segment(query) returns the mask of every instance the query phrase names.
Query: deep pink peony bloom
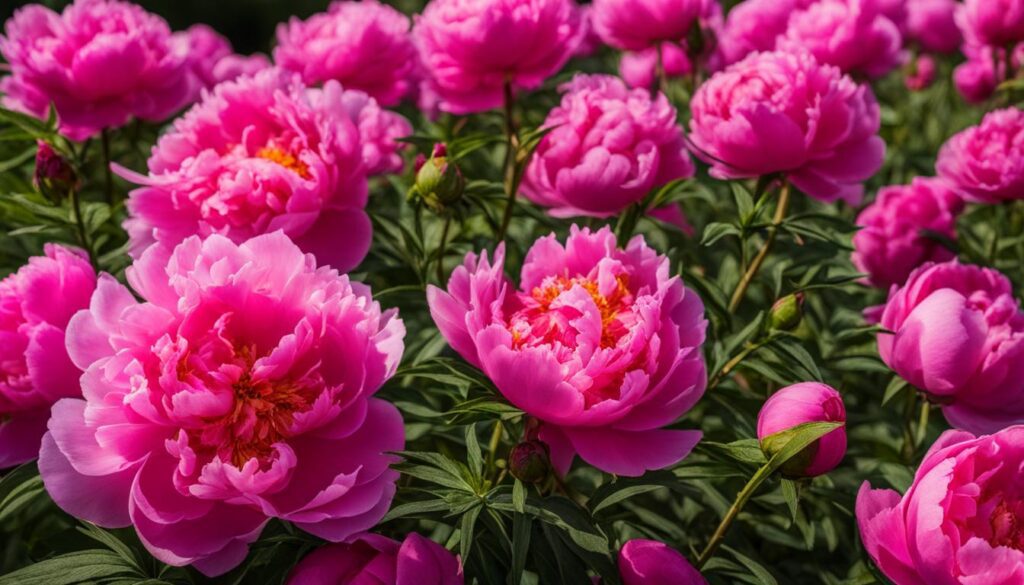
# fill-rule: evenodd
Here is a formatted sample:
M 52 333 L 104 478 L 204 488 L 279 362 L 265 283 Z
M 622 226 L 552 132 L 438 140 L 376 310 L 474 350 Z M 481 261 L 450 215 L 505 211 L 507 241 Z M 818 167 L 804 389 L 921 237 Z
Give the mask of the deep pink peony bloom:
M 969 128 L 952 137 L 941 149 L 936 165 L 938 175 L 948 181 L 957 193 L 969 201 L 981 203 L 997 203 L 1024 198 L 1024 111 L 1013 107 L 992 112 L 985 116 L 980 125 Z
M 376 534 L 364 534 L 341 544 L 333 544 L 322 547 L 305 557 L 293 570 L 287 580 L 288 585 L 462 585 L 464 580 L 459 560 L 444 548 L 434 542 L 415 533 L 411 533 L 401 543 Z
M 497 107 L 503 103 L 506 82 L 519 89 L 534 89 L 559 70 L 576 51 L 584 30 L 581 24 L 581 12 L 572 0 L 432 0 L 416 19 L 413 33 L 431 82 L 430 89 L 438 95 L 441 109 L 458 114 L 474 113 Z
M 927 262 L 944 262 L 953 259 L 955 255 L 935 239 L 921 233 L 926 230 L 955 241 L 957 216 L 963 211 L 964 203 L 942 180 L 916 177 L 910 185 L 892 186 L 881 189 L 876 200 L 857 217 L 857 225 L 863 228 L 854 235 L 852 261 L 859 270 L 869 275 L 868 281 L 873 286 L 887 290 L 894 285 L 901 286 L 913 270 Z
M 175 34 L 176 41 L 186 45 L 192 75 L 198 80 L 197 87 L 209 89 L 224 81 L 231 81 L 243 75 L 250 75 L 272 66 L 268 58 L 263 55 L 244 56 L 235 54 L 229 41 L 207 25 L 197 24 L 183 32 Z
M 191 564 L 211 577 L 239 564 L 269 518 L 279 518 L 335 543 L 371 528 L 385 513 L 394 494 L 398 473 L 388 469 L 394 458 L 386 453 L 404 448 L 402 417 L 392 405 L 371 396 L 395 371 L 403 350 L 404 327 L 394 311 L 382 312 L 367 288 L 326 267 L 321 268 L 279 231 L 238 245 L 219 235 L 189 238 L 174 249 L 151 247 L 128 271 L 128 279 L 143 302 L 109 276 L 101 277 L 89 309 L 76 314 L 68 326 L 67 341 L 71 360 L 86 372 L 82 378 L 83 399 L 63 399 L 54 405 L 40 456 L 40 472 L 49 494 L 69 514 L 105 527 L 133 526 L 148 550 L 161 561 L 176 566 Z
M 61 398 L 80 396 L 79 371 L 71 361 L 65 348 L 65 330 L 70 319 L 79 310 L 87 307 L 96 283 L 96 276 L 88 261 L 81 253 L 52 244 L 45 246 L 45 255 L 33 258 L 16 273 L 0 280 L 0 469 L 27 462 L 37 457 L 52 404 Z
M 693 73 L 694 67 L 684 47 L 677 43 L 669 43 L 665 42 L 658 48 L 651 48 L 640 51 L 626 53 L 622 55 L 619 68 L 620 75 L 630 87 L 649 89 L 653 88 L 657 82 L 657 66 L 658 50 L 662 51 L 662 63 L 666 77 L 671 78 L 683 77 Z
M 922 91 L 932 85 L 935 79 L 937 68 L 934 58 L 929 55 L 919 55 L 911 64 L 904 78 L 905 86 L 912 91 Z
M 553 465 L 561 472 L 567 471 L 575 454 L 596 467 L 610 473 L 633 476 L 676 463 L 688 454 L 701 436 L 699 431 L 661 429 L 689 410 L 703 394 L 707 375 L 701 350 L 707 325 L 701 300 L 676 277 L 669 276 L 669 260 L 648 247 L 639 235 L 623 250 L 617 248 L 614 234 L 606 227 L 597 232 L 573 227 L 564 247 L 552 235 L 536 241 L 526 256 L 518 289 L 503 273 L 504 247 L 500 244 L 491 263 L 486 255 L 468 255 L 465 264 L 454 271 L 446 292 L 432 286 L 427 290 L 431 314 L 448 343 L 468 361 L 483 370 L 510 402 L 541 422 L 540 439 L 550 444 Z
M 968 43 L 999 48 L 1005 48 L 1024 41 L 1024 0 L 965 0 L 963 5 L 959 7 L 956 17 L 959 25 Z
M 594 25 L 598 33 L 607 44 L 623 50 L 643 50 L 664 42 L 678 42 L 687 38 L 696 27 L 701 27 L 703 22 L 721 18 L 721 7 L 717 0 L 593 0 Z
M 892 290 L 882 315 L 881 327 L 896 334 L 878 334 L 879 351 L 884 362 L 903 378 L 941 405 L 947 421 L 955 427 L 974 432 L 991 432 L 1024 421 L 1024 312 L 1014 297 L 1011 282 L 999 272 L 953 261 L 942 264 L 926 264 L 911 274 L 903 288 Z
M 579 41 L 573 56 L 584 57 L 592 55 L 598 51 L 604 44 L 597 32 L 593 22 L 593 6 L 589 4 L 578 6 L 580 14 L 579 19 L 581 30 Z
M 274 50 L 275 61 L 282 68 L 300 73 L 305 83 L 312 85 L 332 80 L 339 81 L 345 88 L 365 91 L 384 106 L 397 105 L 415 86 L 418 63 L 417 51 L 410 37 L 410 19 L 397 10 L 376 0 L 336 0 L 325 13 L 315 14 L 305 21 L 293 18 L 286 24 L 279 24 L 277 31 L 278 46 Z
M 60 115 L 61 133 L 74 140 L 85 140 L 104 129 L 123 126 L 133 117 L 151 121 L 163 121 L 192 100 L 197 90 L 190 71 L 186 45 L 175 41 L 166 22 L 136 5 L 115 0 L 77 0 L 60 14 L 38 4 L 31 4 L 17 11 L 5 26 L 5 33 L 0 39 L 0 52 L 10 66 L 11 75 L 0 79 L 0 92 L 5 106 L 43 117 L 52 101 Z
M 874 174 L 884 161 L 885 144 L 877 134 L 880 126 L 880 110 L 869 88 L 855 83 L 834 67 L 818 63 L 810 53 L 757 53 L 715 75 L 698 89 L 692 101 L 691 137 L 694 154 L 711 164 L 713 176 L 724 179 L 756 177 L 776 173 L 784 173 L 791 183 L 812 197 L 827 201 L 842 199 L 855 203 L 860 200 L 863 190 L 862 182 Z
M 943 53 L 951 53 L 956 51 L 961 45 L 963 38 L 956 22 L 955 15 L 959 3 L 955 0 L 908 0 L 906 5 L 907 11 L 907 25 L 906 35 L 909 39 L 917 42 L 924 51 Z
M 958 91 L 968 103 L 979 104 L 991 98 L 1000 84 L 1007 80 L 1006 54 L 1004 50 L 991 47 L 965 44 L 962 50 L 968 59 L 954 69 L 954 81 Z M 1024 63 L 1024 43 L 1020 43 L 1013 49 L 1012 58 L 1014 69 L 1020 68 Z
M 1010 585 L 1024 582 L 1024 532 L 1020 520 L 1024 513 L 1024 427 L 1014 426 L 992 435 L 977 437 L 963 431 L 947 431 L 933 445 L 918 468 L 913 483 L 905 495 L 886 489 L 874 489 L 865 481 L 857 497 L 856 512 L 861 538 L 867 551 L 881 571 L 896 585 Z
M 706 585 L 707 582 L 697 569 L 693 567 L 681 553 L 658 541 L 635 539 L 625 543 L 619 553 L 619 569 L 624 585 Z
M 394 166 L 390 149 L 399 124 L 362 93 L 345 91 L 335 82 L 328 82 L 323 89 L 307 89 L 291 74 L 272 69 L 220 85 L 182 118 L 158 142 L 148 163 L 148 178 L 120 170 L 121 175 L 144 186 L 132 192 L 127 205 L 132 217 L 126 222 L 135 258 L 154 243 L 172 246 L 192 235 L 223 234 L 237 243 L 259 234 L 283 229 L 304 251 L 316 254 L 318 261 L 346 272 L 359 264 L 369 249 L 372 228 L 364 209 L 368 194 L 366 172 Z
M 382 108 L 371 96 L 360 91 L 345 91 L 342 95 L 342 101 L 345 109 L 358 126 L 362 147 L 362 157 L 365 167 L 365 172 L 371 176 L 376 175 L 401 172 L 405 164 L 399 152 L 407 146 L 398 139 L 413 135 L 413 129 L 408 120 L 399 114 Z
M 652 189 L 678 179 L 692 176 L 694 171 L 674 109 L 664 95 L 659 93 L 654 97 L 645 89 L 630 89 L 618 78 L 605 75 L 579 75 L 561 88 L 564 93 L 561 104 L 549 113 L 544 126 L 554 128 L 540 143 L 525 174 L 522 189 L 525 196 L 539 205 L 550 207 L 553 215 L 561 217 L 580 216 L 608 217 L 643 199 Z
M 765 442 L 766 437 L 807 423 L 818 422 L 846 422 L 846 413 L 842 398 L 836 390 L 824 384 L 813 382 L 793 384 L 776 392 L 763 404 L 758 416 L 757 435 L 764 449 L 769 450 L 773 447 Z M 793 476 L 814 477 L 827 473 L 839 465 L 846 452 L 847 442 L 845 427 L 840 427 L 825 435 L 783 466 L 783 471 Z
M 725 24 L 724 35 L 720 43 L 727 64 L 738 62 L 752 53 L 770 51 L 775 49 L 778 38 L 786 31 L 790 17 L 793 13 L 810 5 L 817 0 L 746 0 L 729 11 Z

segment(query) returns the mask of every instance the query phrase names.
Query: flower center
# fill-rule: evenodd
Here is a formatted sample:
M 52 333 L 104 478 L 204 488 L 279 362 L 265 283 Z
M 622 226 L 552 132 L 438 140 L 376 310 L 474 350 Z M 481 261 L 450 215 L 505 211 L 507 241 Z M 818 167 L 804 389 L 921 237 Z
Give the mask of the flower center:
M 605 348 L 613 347 L 628 332 L 629 318 L 633 297 L 628 287 L 628 274 L 616 275 L 614 290 L 602 293 L 598 282 L 590 278 L 561 276 L 550 279 L 527 294 L 521 293 L 520 298 L 525 307 L 512 316 L 509 326 L 515 346 L 560 343 L 568 347 L 575 347 L 577 330 L 570 324 L 572 320 L 579 317 L 579 311 L 567 305 L 556 305 L 556 301 L 566 293 L 578 286 L 588 294 L 599 312 L 601 319 L 600 347 Z
M 277 147 L 268 146 L 260 149 L 257 153 L 257 157 L 273 162 L 292 171 L 304 179 L 308 179 L 311 177 L 308 166 L 291 153 Z
M 1011 501 L 1003 500 L 992 513 L 990 522 L 992 532 L 988 542 L 995 547 L 1002 546 L 1024 551 L 1024 501 Z

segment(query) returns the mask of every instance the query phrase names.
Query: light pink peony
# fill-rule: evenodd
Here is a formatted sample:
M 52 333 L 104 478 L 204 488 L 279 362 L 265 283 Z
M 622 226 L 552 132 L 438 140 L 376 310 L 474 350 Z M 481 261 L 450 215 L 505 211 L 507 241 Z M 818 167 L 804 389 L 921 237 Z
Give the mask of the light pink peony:
M 880 190 L 877 199 L 859 214 L 856 224 L 863 229 L 854 234 L 852 260 L 857 269 L 869 275 L 868 282 L 873 286 L 887 290 L 894 285 L 901 286 L 913 270 L 927 262 L 944 262 L 953 259 L 955 255 L 933 237 L 923 234 L 926 230 L 955 241 L 957 216 L 963 211 L 964 203 L 942 180 L 916 177 L 910 185 L 890 186 Z
M 1024 111 L 1013 107 L 992 112 L 985 116 L 980 125 L 969 128 L 952 137 L 940 150 L 936 166 L 937 174 L 950 183 L 954 190 L 968 201 L 991 204 L 1020 199 L 1024 199 Z
M 373 526 L 387 512 L 399 474 L 389 469 L 395 451 L 404 448 L 403 420 L 395 407 L 371 396 L 394 373 L 403 351 L 404 328 L 395 311 L 382 312 L 368 288 L 326 267 L 321 268 L 279 231 L 238 245 L 219 235 L 189 238 L 173 250 L 151 247 L 128 271 L 128 280 L 142 301 L 108 275 L 101 277 L 89 309 L 77 313 L 68 325 L 67 342 L 72 361 L 83 370 L 83 399 L 64 399 L 54 405 L 38 463 L 47 490 L 60 507 L 74 516 L 107 528 L 133 526 L 144 545 L 160 561 L 177 566 L 191 564 L 208 576 L 224 573 L 241 562 L 269 519 L 280 518 L 329 541 L 340 542 Z
M 903 288 L 892 290 L 882 315 L 881 326 L 892 333 L 880 333 L 878 339 L 879 351 L 884 362 L 903 378 L 941 405 L 947 421 L 955 427 L 974 432 L 991 432 L 1024 421 L 1024 312 L 1014 297 L 1011 282 L 999 272 L 953 261 L 942 264 L 926 264 L 911 274 Z
M 630 87 L 638 88 L 651 89 L 658 83 L 657 74 L 657 66 L 658 50 L 662 52 L 662 63 L 666 77 L 671 78 L 678 78 L 693 74 L 694 67 L 684 47 L 677 43 L 666 43 L 660 44 L 660 48 L 651 48 L 635 52 L 628 52 L 622 55 L 619 68 L 620 75 Z
M 176 41 L 185 44 L 187 48 L 192 75 L 198 80 L 197 87 L 209 89 L 224 81 L 231 81 L 243 75 L 250 75 L 271 67 L 269 59 L 263 55 L 244 56 L 235 54 L 229 41 L 207 25 L 197 24 L 183 32 L 174 34 Z
M 10 75 L 0 79 L 0 92 L 5 106 L 43 118 L 52 102 L 59 114 L 62 134 L 74 140 L 85 140 L 104 129 L 122 126 L 134 117 L 150 121 L 162 121 L 189 103 L 196 93 L 196 85 L 191 75 L 187 47 L 175 41 L 166 22 L 136 5 L 115 0 L 77 0 L 60 14 L 38 4 L 32 4 L 18 10 L 6 24 L 4 34 L 0 39 L 0 52 L 10 67 Z
M 886 146 L 877 134 L 880 127 L 880 110 L 869 88 L 855 83 L 835 67 L 818 63 L 810 53 L 757 53 L 715 75 L 698 89 L 692 101 L 691 137 L 694 154 L 711 164 L 713 177 L 724 179 L 757 177 L 777 173 L 784 174 L 792 184 L 810 196 L 827 201 L 843 198 L 855 204 L 863 193 L 863 182 L 881 168 Z
M 1024 41 L 1024 0 L 965 0 L 963 5 L 959 7 L 956 17 L 967 43 L 1004 49 Z
M 1024 582 L 1024 528 L 1021 524 L 1024 506 L 1024 427 L 1014 426 L 992 435 L 976 437 L 963 431 L 947 431 L 933 445 L 918 468 L 913 483 L 905 495 L 886 489 L 874 489 L 865 481 L 857 497 L 856 514 L 864 547 L 880 570 L 896 585 L 1011 585 Z
M 541 422 L 540 438 L 551 447 L 552 462 L 561 473 L 567 471 L 575 454 L 605 472 L 631 476 L 672 465 L 685 457 L 701 437 L 700 431 L 661 429 L 689 410 L 702 395 L 707 381 L 702 349 L 707 324 L 701 299 L 669 273 L 669 260 L 648 247 L 639 235 L 623 250 L 617 248 L 614 234 L 606 227 L 597 232 L 573 227 L 564 247 L 552 235 L 536 241 L 526 256 L 518 289 L 503 273 L 504 247 L 500 244 L 491 263 L 486 255 L 468 255 L 464 264 L 453 272 L 446 292 L 432 286 L 427 290 L 431 314 L 448 343 L 468 361 L 483 370 L 510 402 Z
M 415 86 L 418 63 L 416 48 L 410 38 L 410 19 L 397 10 L 376 0 L 335 0 L 326 13 L 315 14 L 305 21 L 293 17 L 287 24 L 279 24 L 277 31 L 278 46 L 274 49 L 274 59 L 280 67 L 301 74 L 305 83 L 312 85 L 332 80 L 340 82 L 345 88 L 364 91 L 385 106 L 396 106 Z
M 776 446 L 765 440 L 768 436 L 785 431 L 806 423 L 821 422 L 846 422 L 846 413 L 842 398 L 836 390 L 825 384 L 806 381 L 783 388 L 771 395 L 762 407 L 758 415 L 757 434 L 763 450 L 772 454 Z M 827 473 L 839 465 L 845 455 L 847 442 L 845 426 L 833 430 L 816 441 L 795 457 L 784 464 L 782 470 L 787 475 L 797 477 L 814 477 Z
M 723 37 L 720 43 L 727 64 L 738 62 L 752 53 L 774 50 L 779 37 L 786 32 L 790 17 L 795 12 L 811 5 L 817 0 L 745 0 L 731 10 L 726 20 Z
M 956 22 L 955 15 L 959 3 L 955 0 L 908 0 L 906 5 L 907 11 L 907 27 L 906 35 L 908 39 L 917 42 L 923 50 L 930 52 L 949 53 L 955 52 L 961 45 L 963 38 Z
M 653 47 L 663 42 L 678 42 L 687 38 L 695 28 L 700 28 L 705 21 L 721 19 L 721 7 L 717 0 L 593 0 L 593 21 L 598 33 L 607 44 L 620 49 L 637 51 Z
M 376 534 L 365 534 L 349 540 L 342 544 L 333 544 L 322 547 L 305 557 L 293 570 L 286 581 L 288 585 L 462 585 L 464 580 L 459 560 L 444 548 L 434 542 L 415 533 L 411 533 L 401 543 Z
M 707 582 L 697 569 L 692 566 L 682 554 L 661 542 L 641 539 L 634 539 L 625 543 L 619 553 L 619 569 L 624 585 L 706 585 Z
M 579 75 L 561 88 L 564 93 L 561 104 L 549 113 L 543 126 L 554 128 L 540 143 L 525 174 L 522 189 L 525 196 L 539 205 L 551 208 L 551 214 L 559 217 L 578 216 L 609 217 L 644 199 L 652 189 L 678 179 L 692 176 L 695 170 L 685 146 L 682 129 L 677 122 L 677 112 L 662 93 L 654 97 L 645 89 L 630 89 L 618 78 L 605 75 Z
M 562 68 L 577 49 L 584 30 L 581 24 L 581 12 L 572 0 L 432 0 L 416 19 L 413 34 L 429 76 L 431 91 L 438 95 L 441 109 L 458 114 L 480 112 L 500 106 L 504 99 L 504 89 L 507 82 L 517 89 L 534 89 Z
M 65 348 L 65 330 L 70 319 L 79 310 L 87 307 L 96 283 L 96 276 L 87 259 L 79 252 L 51 244 L 45 247 L 45 256 L 34 257 L 16 273 L 0 280 L 0 469 L 27 462 L 37 457 L 52 404 L 61 398 L 80 396 L 79 371 L 71 361 Z

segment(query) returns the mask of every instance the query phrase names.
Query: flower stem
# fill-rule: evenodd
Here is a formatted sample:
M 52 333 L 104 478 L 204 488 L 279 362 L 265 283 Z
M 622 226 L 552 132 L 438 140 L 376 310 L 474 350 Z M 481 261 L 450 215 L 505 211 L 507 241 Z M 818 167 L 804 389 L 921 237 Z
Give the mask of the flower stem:
M 768 230 L 768 234 L 766 240 L 742 277 L 731 299 L 729 306 L 730 313 L 736 313 L 744 298 L 747 291 L 760 270 L 771 250 L 777 238 L 779 228 L 785 219 L 790 204 L 791 190 L 788 182 L 783 182 L 779 194 L 779 198 L 772 223 Z
M 758 488 L 772 473 L 770 461 L 760 468 L 737 495 L 736 499 L 722 520 L 696 562 L 696 567 L 699 571 L 713 556 L 717 549 L 724 539 L 730 527 L 743 508 Z
M 518 163 L 517 159 L 518 149 L 518 134 L 514 118 L 514 95 L 511 80 L 506 80 L 504 87 L 504 110 L 507 147 L 504 169 L 505 186 L 507 195 L 507 202 L 497 239 L 503 240 L 509 228 L 514 211 L 518 187 Z
M 69 197 L 72 207 L 80 243 L 87 253 L 90 263 L 96 270 L 100 269 L 93 250 L 84 221 L 78 194 L 76 189 L 72 188 L 69 192 Z
M 444 259 L 446 252 L 446 247 L 452 218 L 449 214 L 445 219 L 438 252 L 437 267 L 437 276 L 439 283 L 443 286 L 445 282 Z
M 486 468 L 488 477 L 496 471 L 495 464 L 497 457 L 497 452 L 504 434 L 504 426 L 500 419 L 495 422 L 495 426 L 489 442 Z
M 103 164 L 105 180 L 105 191 L 107 203 L 113 208 L 114 202 L 113 183 L 111 167 L 110 142 L 109 130 L 103 129 L 101 135 L 101 142 L 103 158 Z
M 657 90 L 668 96 L 668 81 L 664 61 L 664 47 L 663 43 L 659 43 L 656 47 L 656 76 Z

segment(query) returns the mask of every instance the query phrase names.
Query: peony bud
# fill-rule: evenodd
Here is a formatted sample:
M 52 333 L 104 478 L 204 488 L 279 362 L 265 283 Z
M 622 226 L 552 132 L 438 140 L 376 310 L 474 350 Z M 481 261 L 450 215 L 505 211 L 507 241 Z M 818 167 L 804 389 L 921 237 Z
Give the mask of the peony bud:
M 41 193 L 57 205 L 77 185 L 77 178 L 74 170 L 70 163 L 54 150 L 50 144 L 40 140 L 38 144 L 34 182 Z
M 824 384 L 812 382 L 807 382 L 789 386 L 780 390 L 771 396 L 762 407 L 758 417 L 757 434 L 763 451 L 769 459 L 782 449 L 790 437 L 774 435 L 806 423 L 821 422 L 846 422 L 846 413 L 842 398 L 836 390 Z M 813 477 L 827 473 L 840 463 L 845 453 L 847 444 L 845 427 L 840 427 L 826 434 L 784 464 L 781 469 L 784 476 L 792 478 Z
M 790 331 L 796 328 L 800 323 L 802 319 L 802 308 L 805 297 L 803 293 L 794 293 L 786 296 L 776 301 L 771 310 L 769 324 L 771 329 L 785 331 Z
M 550 451 L 547 444 L 538 440 L 529 440 L 517 444 L 512 450 L 509 456 L 509 467 L 512 475 L 521 481 L 532 484 L 539 483 L 548 477 L 551 469 L 550 456 Z
M 437 144 L 434 148 L 430 159 L 424 161 L 417 159 L 417 172 L 415 185 L 410 196 L 418 197 L 429 207 L 436 212 L 441 212 L 461 199 L 465 186 L 465 180 L 456 164 L 447 160 L 447 150 L 444 144 Z

